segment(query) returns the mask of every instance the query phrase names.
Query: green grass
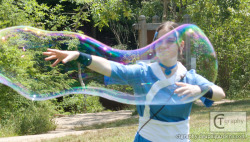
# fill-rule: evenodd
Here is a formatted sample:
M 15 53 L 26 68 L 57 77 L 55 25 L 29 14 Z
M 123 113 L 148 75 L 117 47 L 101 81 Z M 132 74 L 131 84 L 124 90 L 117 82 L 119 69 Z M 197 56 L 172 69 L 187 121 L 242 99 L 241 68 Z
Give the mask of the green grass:
M 200 142 L 212 142 L 216 141 L 223 142 L 233 142 L 237 141 L 244 142 L 248 142 L 250 137 L 250 100 L 243 101 L 239 101 L 231 103 L 227 103 L 210 107 L 211 108 L 202 107 L 204 106 L 199 106 L 194 104 L 191 114 L 190 125 L 190 134 L 196 135 L 196 136 L 216 134 L 229 135 L 244 135 L 246 139 L 192 139 L 191 137 L 191 141 Z M 77 136 L 68 136 L 60 138 L 57 138 L 49 140 L 45 140 L 44 142 L 65 142 L 63 141 L 71 142 L 119 142 L 129 142 L 133 141 L 137 128 L 138 118 L 132 117 L 129 119 L 116 121 L 116 122 L 102 124 L 85 127 L 78 128 L 78 130 L 87 130 L 84 134 Z M 229 133 L 231 132 L 223 133 L 214 133 L 210 132 L 209 127 L 209 113 L 215 111 L 223 111 L 227 112 L 236 111 L 247 111 L 247 132 L 241 133 Z M 91 129 L 95 129 L 97 130 L 88 131 Z
M 216 141 L 220 141 L 224 142 L 228 141 L 233 142 L 238 141 L 245 142 L 249 141 L 250 133 L 250 100 L 247 100 L 243 101 L 238 101 L 231 103 L 226 103 L 219 105 L 214 106 L 210 108 L 201 107 L 196 105 L 194 105 L 192 110 L 190 124 L 191 128 L 189 133 L 197 136 L 200 135 L 210 135 L 214 134 L 219 135 L 245 135 L 243 136 L 249 139 L 216 139 L 217 140 Z M 215 111 L 222 111 L 226 112 L 239 111 L 246 111 L 247 113 L 247 132 L 243 133 L 233 133 L 229 132 L 219 133 L 214 133 L 210 132 L 209 125 L 209 113 Z M 199 142 L 206 142 L 206 141 L 210 142 L 214 141 L 216 140 L 215 139 L 190 139 Z

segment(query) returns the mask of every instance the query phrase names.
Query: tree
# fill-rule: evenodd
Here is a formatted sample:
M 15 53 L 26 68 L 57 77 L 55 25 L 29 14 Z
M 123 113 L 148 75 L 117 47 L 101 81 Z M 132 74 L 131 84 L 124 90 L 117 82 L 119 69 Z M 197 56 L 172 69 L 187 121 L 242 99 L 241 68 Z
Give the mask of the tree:
M 248 47 L 249 41 L 247 41 L 247 34 L 249 22 L 248 18 L 249 19 L 247 7 L 247 2 L 244 0 L 237 0 L 207 1 L 196 1 L 192 4 L 188 6 L 186 11 L 192 18 L 193 22 L 197 24 L 204 32 L 208 37 L 212 43 L 215 49 L 217 54 L 219 67 L 217 83 L 225 89 L 229 98 L 249 98 L 249 69 L 247 59 L 249 56 L 249 49 Z

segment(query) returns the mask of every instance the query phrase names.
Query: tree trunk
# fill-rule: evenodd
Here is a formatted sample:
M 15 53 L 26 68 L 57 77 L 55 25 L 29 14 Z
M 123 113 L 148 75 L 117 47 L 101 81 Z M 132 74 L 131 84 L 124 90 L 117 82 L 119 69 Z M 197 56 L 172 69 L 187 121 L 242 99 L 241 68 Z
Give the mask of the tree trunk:
M 170 1 L 171 0 L 163 0 L 163 6 L 164 6 L 163 10 L 163 14 L 162 21 L 164 21 L 162 22 L 167 21 L 168 11 L 168 5 Z

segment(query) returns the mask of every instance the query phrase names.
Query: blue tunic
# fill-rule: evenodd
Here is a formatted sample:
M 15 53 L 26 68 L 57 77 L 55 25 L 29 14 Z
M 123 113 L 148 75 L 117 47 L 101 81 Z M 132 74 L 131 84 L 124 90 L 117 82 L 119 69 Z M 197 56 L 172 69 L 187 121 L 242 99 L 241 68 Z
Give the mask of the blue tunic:
M 132 86 L 134 90 L 134 94 L 137 95 L 147 94 L 152 86 L 156 81 L 160 80 L 149 65 L 142 62 L 139 63 L 134 65 L 124 65 L 111 61 L 110 62 L 112 71 L 110 77 L 105 77 L 105 84 L 115 84 L 128 85 Z M 164 107 L 153 119 L 161 121 L 170 122 L 176 122 L 188 119 L 189 116 L 191 111 L 192 106 L 192 102 L 190 103 L 183 104 L 177 105 L 165 105 Z M 193 69 L 189 71 L 188 71 L 185 76 L 180 82 L 182 82 L 194 85 L 210 85 L 208 86 L 215 85 L 206 79 L 203 77 L 199 75 Z M 151 117 L 163 106 L 161 105 L 151 105 L 150 108 L 150 117 Z M 205 98 L 206 97 L 201 97 L 200 100 L 204 103 L 206 107 L 210 107 L 213 103 L 214 102 L 210 100 Z M 140 116 L 142 117 L 144 112 L 145 106 L 143 105 L 137 105 L 137 110 Z M 163 91 L 164 91 L 164 89 L 163 89 L 158 92 Z

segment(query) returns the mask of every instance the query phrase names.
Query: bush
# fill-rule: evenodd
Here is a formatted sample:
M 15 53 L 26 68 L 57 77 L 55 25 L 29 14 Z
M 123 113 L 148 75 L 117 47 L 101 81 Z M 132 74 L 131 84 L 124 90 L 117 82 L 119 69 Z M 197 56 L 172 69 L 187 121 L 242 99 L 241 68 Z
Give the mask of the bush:
M 53 130 L 56 128 L 55 122 L 51 119 L 53 119 L 53 108 L 50 106 L 48 106 L 52 104 L 48 101 L 49 102 L 31 102 L 30 104 L 24 112 L 17 118 L 16 119 L 17 123 L 17 127 L 19 124 L 19 128 L 17 129 L 18 133 L 22 135 L 27 134 L 36 134 L 43 133 L 48 131 Z
M 70 95 L 63 98 L 63 101 L 59 102 L 55 101 L 57 100 L 52 100 L 52 101 L 56 106 L 57 107 L 56 110 L 60 113 L 65 114 L 70 113 L 68 114 L 84 113 L 88 113 L 99 112 L 103 110 L 104 109 L 102 105 L 101 105 L 99 101 L 99 97 L 95 96 L 91 96 L 82 94 L 73 94 L 75 95 Z
M 52 119 L 53 119 L 53 114 L 55 114 L 54 107 L 50 101 L 36 102 L 31 101 L 18 94 L 15 92 L 10 88 L 6 86 L 0 85 L 1 89 L 0 102 L 0 127 L 0 136 L 4 137 L 9 136 L 17 135 L 32 134 L 44 133 L 50 130 L 54 130 L 56 126 Z

